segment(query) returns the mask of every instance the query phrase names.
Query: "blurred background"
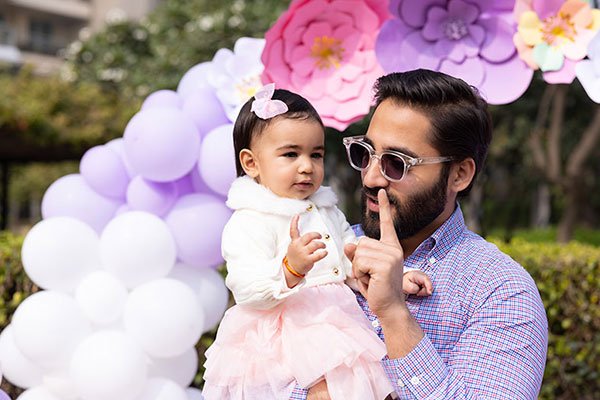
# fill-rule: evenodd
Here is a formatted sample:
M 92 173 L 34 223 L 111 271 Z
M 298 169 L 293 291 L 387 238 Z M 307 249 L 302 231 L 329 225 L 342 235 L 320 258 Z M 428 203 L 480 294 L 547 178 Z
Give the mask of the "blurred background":
M 184 73 L 199 62 L 211 60 L 218 48 L 232 48 L 238 37 L 261 37 L 287 8 L 290 1 L 274 0 L 132 0 L 0 0 L 0 230 L 1 328 L 8 323 L 11 314 L 27 294 L 37 290 L 20 270 L 19 251 L 23 235 L 41 219 L 40 202 L 48 186 L 61 176 L 79 171 L 79 161 L 87 149 L 123 135 L 124 127 L 150 93 L 162 89 L 174 89 Z M 513 103 L 491 107 L 494 124 L 494 137 L 487 164 L 469 198 L 460 200 L 470 228 L 498 244 L 527 268 L 537 281 L 551 322 L 551 347 L 542 398 L 600 399 L 599 277 L 600 245 L 600 149 L 594 117 L 599 106 L 590 100 L 577 80 L 571 84 L 548 85 L 537 72 L 525 94 Z M 340 132 L 327 128 L 326 182 L 336 190 L 350 222 L 357 223 L 359 175 L 347 165 L 340 137 L 365 133 L 369 116 Z M 212 341 L 209 334 L 200 341 L 199 352 Z M 201 374 L 194 383 L 201 387 Z

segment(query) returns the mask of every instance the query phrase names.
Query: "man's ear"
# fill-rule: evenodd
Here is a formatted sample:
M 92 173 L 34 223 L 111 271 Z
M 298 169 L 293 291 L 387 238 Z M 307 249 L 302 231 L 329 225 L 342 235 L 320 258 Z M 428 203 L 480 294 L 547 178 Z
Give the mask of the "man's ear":
M 258 164 L 256 159 L 254 155 L 251 150 L 247 149 L 242 149 L 239 154 L 239 158 L 241 166 L 247 175 L 255 179 L 259 174 Z
M 459 162 L 456 162 L 452 164 L 451 170 L 449 178 L 449 187 L 452 191 L 456 193 L 460 192 L 468 187 L 474 178 L 476 169 L 475 161 L 471 158 L 467 158 Z

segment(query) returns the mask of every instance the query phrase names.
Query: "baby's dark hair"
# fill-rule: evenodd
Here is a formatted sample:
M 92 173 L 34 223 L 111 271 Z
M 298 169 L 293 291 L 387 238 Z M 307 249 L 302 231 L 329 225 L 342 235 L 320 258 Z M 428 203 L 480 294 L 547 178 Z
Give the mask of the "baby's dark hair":
M 239 159 L 240 152 L 244 149 L 249 149 L 252 139 L 258 137 L 267 127 L 273 121 L 279 118 L 298 119 L 304 120 L 308 119 L 313 120 L 318 123 L 323 127 L 323 123 L 318 113 L 308 100 L 297 94 L 284 89 L 276 89 L 272 97 L 273 100 L 281 100 L 287 105 L 288 111 L 283 114 L 277 116 L 266 120 L 259 118 L 255 113 L 251 111 L 251 107 L 254 97 L 250 98 L 242 107 L 234 125 L 233 134 L 236 167 L 237 177 L 245 175 Z

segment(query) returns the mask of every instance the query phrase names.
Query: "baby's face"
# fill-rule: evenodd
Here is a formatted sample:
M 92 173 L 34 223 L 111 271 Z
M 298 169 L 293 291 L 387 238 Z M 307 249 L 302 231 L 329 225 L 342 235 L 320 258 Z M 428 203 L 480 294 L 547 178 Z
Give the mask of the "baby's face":
M 269 125 L 251 144 L 251 151 L 255 156 L 259 171 L 257 181 L 279 196 L 288 198 L 305 199 L 314 193 L 322 185 L 324 174 L 324 132 L 322 127 L 315 121 L 308 119 L 298 119 L 278 118 Z

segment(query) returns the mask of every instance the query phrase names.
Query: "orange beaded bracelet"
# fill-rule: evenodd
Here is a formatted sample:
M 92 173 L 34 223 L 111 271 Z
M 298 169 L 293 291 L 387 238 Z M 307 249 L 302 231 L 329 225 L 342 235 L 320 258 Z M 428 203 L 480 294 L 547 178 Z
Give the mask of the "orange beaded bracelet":
M 286 255 L 283 259 L 283 263 L 288 272 L 295 276 L 299 278 L 304 278 L 305 276 L 305 274 L 301 274 L 297 272 L 294 268 L 290 266 Z

